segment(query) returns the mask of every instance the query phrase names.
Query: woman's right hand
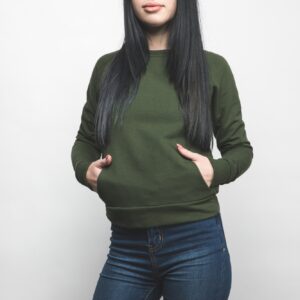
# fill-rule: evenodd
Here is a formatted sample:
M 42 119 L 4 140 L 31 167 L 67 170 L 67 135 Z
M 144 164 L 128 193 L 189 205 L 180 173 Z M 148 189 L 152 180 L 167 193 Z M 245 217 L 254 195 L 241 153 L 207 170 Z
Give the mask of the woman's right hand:
M 86 180 L 87 182 L 96 193 L 97 190 L 97 181 L 98 177 L 102 171 L 103 168 L 106 167 L 111 164 L 112 160 L 112 156 L 108 154 L 105 158 L 99 159 L 91 163 L 88 168 L 86 175 Z

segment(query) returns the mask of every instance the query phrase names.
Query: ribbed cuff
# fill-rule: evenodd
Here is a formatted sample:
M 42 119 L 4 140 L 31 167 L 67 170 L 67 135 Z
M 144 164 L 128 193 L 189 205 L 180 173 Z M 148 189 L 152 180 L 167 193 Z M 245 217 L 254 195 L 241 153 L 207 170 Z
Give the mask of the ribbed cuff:
M 227 160 L 223 158 L 213 159 L 215 158 L 208 157 L 208 158 L 210 161 L 214 170 L 214 175 L 212 180 L 211 187 L 215 187 L 219 185 L 225 184 L 225 183 L 229 182 L 230 178 L 230 166 Z

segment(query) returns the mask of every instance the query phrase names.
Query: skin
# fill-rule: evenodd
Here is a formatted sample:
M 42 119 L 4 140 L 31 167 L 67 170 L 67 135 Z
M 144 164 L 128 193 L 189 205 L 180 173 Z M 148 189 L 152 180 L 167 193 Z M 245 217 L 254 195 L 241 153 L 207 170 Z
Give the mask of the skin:
M 194 163 L 195 163 L 208 187 L 210 187 L 214 174 L 214 170 L 208 158 L 196 152 L 191 151 L 180 144 L 176 144 L 177 146 L 177 150 L 184 156 L 189 159 Z
M 174 17 L 177 5 L 177 0 L 132 0 L 132 4 L 134 12 L 137 18 L 145 25 L 146 29 L 145 33 L 148 41 L 148 46 L 150 50 L 158 50 L 167 48 L 168 33 L 167 26 L 168 22 Z M 210 187 L 213 177 L 213 168 L 208 158 L 198 153 L 191 151 L 180 144 L 176 144 L 177 149 L 180 154 L 195 163 L 208 187 Z M 99 159 L 91 163 L 87 171 L 86 180 L 95 192 L 97 191 L 97 181 L 98 177 L 102 171 L 102 169 L 108 166 L 112 163 L 112 155 L 107 154 L 105 158 Z M 162 5 L 162 8 L 156 12 L 148 12 L 142 6 L 150 2 L 154 2 Z
M 177 4 L 177 0 L 131 0 L 133 9 L 138 20 L 144 24 L 147 30 L 145 32 L 148 42 L 148 46 L 150 50 L 158 50 L 167 48 L 168 33 L 167 26 L 168 22 L 174 17 L 176 10 Z M 149 12 L 142 6 L 150 2 L 154 2 L 159 4 L 163 6 L 159 11 L 155 12 Z

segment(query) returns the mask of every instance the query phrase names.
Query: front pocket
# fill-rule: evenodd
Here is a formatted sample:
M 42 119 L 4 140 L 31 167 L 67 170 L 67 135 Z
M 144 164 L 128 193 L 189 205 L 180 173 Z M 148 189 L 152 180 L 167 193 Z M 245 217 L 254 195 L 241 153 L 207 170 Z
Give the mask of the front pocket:
M 191 160 L 189 160 L 190 164 L 192 165 L 192 169 L 194 170 L 196 176 L 198 176 L 201 183 L 205 188 L 205 189 L 210 190 L 210 188 L 205 181 L 200 171 L 195 163 Z

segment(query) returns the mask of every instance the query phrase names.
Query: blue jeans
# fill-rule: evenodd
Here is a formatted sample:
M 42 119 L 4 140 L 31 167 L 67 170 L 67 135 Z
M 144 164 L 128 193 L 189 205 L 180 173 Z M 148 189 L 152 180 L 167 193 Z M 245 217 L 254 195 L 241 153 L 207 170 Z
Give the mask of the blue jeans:
M 203 220 L 179 224 L 139 229 L 132 229 L 121 227 L 115 224 L 111 224 L 112 231 L 110 249 L 105 263 L 99 277 L 92 300 L 159 300 L 162 295 L 164 300 L 224 300 L 228 299 L 231 287 L 231 264 L 220 213 L 214 216 Z

